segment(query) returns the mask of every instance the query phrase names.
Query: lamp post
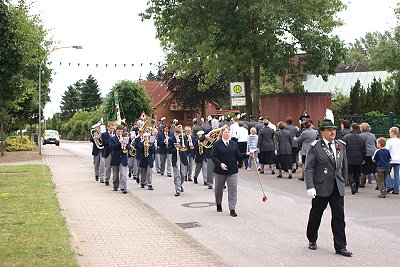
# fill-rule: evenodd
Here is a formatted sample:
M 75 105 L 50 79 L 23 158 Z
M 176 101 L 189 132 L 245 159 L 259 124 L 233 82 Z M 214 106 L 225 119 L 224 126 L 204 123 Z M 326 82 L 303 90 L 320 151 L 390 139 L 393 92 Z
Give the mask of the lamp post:
M 42 153 L 41 148 L 42 144 L 41 137 L 41 118 L 42 114 L 41 99 L 42 94 L 41 91 L 41 79 L 42 63 L 44 62 L 40 62 L 39 69 L 39 75 L 38 94 L 39 110 L 38 115 L 39 113 L 38 126 L 38 139 L 39 155 L 43 154 Z M 81 46 L 65 46 L 63 47 L 56 47 L 51 50 L 48 54 L 49 55 L 56 50 L 64 49 L 64 48 L 83 49 L 83 47 Z

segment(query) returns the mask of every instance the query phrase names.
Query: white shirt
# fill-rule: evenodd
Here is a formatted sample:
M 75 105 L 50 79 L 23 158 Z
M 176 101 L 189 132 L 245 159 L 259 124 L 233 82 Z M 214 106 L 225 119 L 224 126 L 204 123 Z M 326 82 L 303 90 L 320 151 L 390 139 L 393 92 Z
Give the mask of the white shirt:
M 400 139 L 398 138 L 389 138 L 386 143 L 386 147 L 385 148 L 389 150 L 390 154 L 392 159 L 390 163 L 395 164 L 400 164 Z
M 237 131 L 238 135 L 238 142 L 247 142 L 248 136 L 248 130 L 246 128 L 242 127 L 238 127 Z
M 237 122 L 233 123 L 230 127 L 230 134 L 231 138 L 238 138 L 238 130 L 239 126 Z
M 269 122 L 267 127 L 271 128 L 271 130 L 272 128 L 275 132 L 277 128 L 276 129 L 276 125 L 272 124 L 274 123 Z

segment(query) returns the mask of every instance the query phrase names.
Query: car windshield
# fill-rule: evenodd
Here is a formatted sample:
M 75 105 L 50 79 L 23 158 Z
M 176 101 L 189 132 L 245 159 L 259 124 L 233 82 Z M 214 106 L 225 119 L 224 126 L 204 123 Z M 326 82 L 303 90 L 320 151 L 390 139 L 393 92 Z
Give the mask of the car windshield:
M 46 132 L 46 134 L 45 135 L 49 137 L 58 137 L 59 133 L 58 135 L 58 132 Z

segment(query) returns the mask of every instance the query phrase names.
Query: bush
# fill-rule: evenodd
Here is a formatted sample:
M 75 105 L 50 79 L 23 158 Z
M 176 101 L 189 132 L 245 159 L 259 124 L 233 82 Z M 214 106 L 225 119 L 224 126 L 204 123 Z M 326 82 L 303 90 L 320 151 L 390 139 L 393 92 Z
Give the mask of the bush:
M 10 152 L 15 151 L 31 151 L 36 149 L 37 148 L 36 144 L 33 141 L 32 142 L 28 136 L 18 136 L 16 137 L 10 137 L 6 139 L 6 151 Z

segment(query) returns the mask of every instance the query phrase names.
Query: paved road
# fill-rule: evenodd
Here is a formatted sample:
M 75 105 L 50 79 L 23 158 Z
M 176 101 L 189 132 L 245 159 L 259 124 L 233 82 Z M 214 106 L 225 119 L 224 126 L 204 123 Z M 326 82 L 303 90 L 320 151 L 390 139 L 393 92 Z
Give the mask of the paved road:
M 348 193 L 345 200 L 346 210 L 348 249 L 354 253 L 354 257 L 349 259 L 334 254 L 332 236 L 330 228 L 330 210 L 326 211 L 321 227 L 317 251 L 308 251 L 305 230 L 311 201 L 306 196 L 304 182 L 297 181 L 298 173 L 293 180 L 279 179 L 271 175 L 264 174 L 262 178 L 269 197 L 267 203 L 263 203 L 255 171 L 240 170 L 238 192 L 237 218 L 229 217 L 226 196 L 224 196 L 223 213 L 217 213 L 213 205 L 213 191 L 202 186 L 188 183 L 184 185 L 186 191 L 179 197 L 173 197 L 174 191 L 172 178 L 157 175 L 153 176 L 154 191 L 143 190 L 131 180 L 128 185 L 128 197 L 137 198 L 154 209 L 172 223 L 196 223 L 197 227 L 185 229 L 192 237 L 224 259 L 227 264 L 234 266 L 356 266 L 399 266 L 397 253 L 400 239 L 400 197 L 392 195 L 385 199 L 378 199 L 374 186 L 370 185 L 355 197 Z M 63 143 L 60 148 L 67 150 L 85 162 L 85 173 L 91 173 L 90 143 Z M 108 194 L 114 194 L 109 189 L 93 182 L 93 186 L 102 188 Z M 188 250 L 183 257 L 188 260 L 193 256 Z M 379 251 L 384 251 L 385 255 L 391 255 L 383 258 L 378 256 Z M 88 174 L 89 181 L 93 178 Z

